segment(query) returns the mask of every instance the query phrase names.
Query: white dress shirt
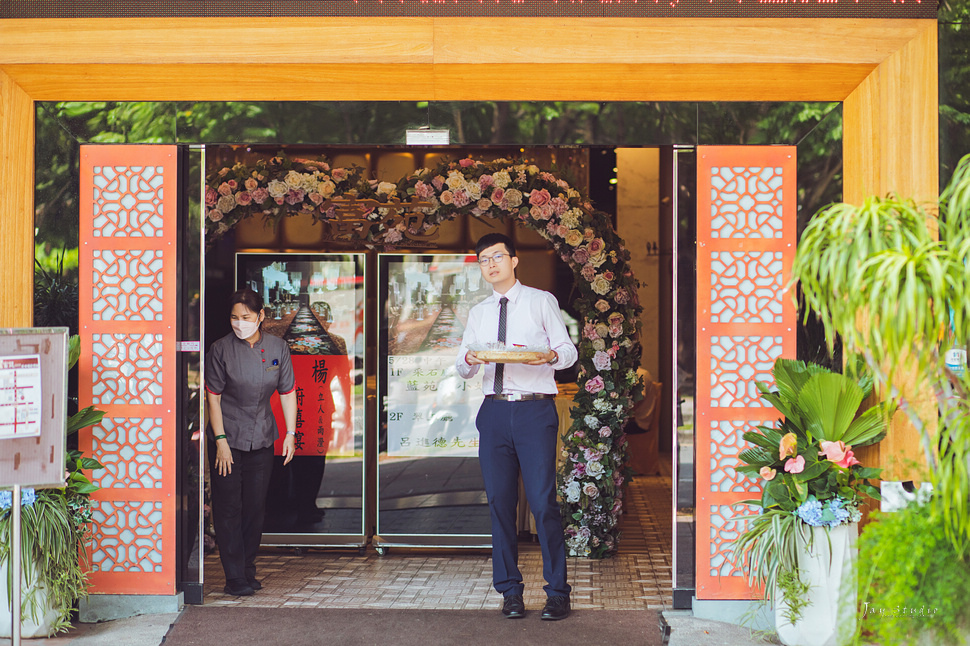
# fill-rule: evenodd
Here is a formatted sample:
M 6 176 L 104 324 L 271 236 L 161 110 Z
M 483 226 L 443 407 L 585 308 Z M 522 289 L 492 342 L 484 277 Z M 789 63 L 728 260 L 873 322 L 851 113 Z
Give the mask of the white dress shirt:
M 554 364 L 532 365 L 513 363 L 504 365 L 503 393 L 535 393 L 556 394 L 558 390 L 554 377 L 555 370 L 571 367 L 578 358 L 577 350 L 570 338 L 556 299 L 551 293 L 526 286 L 517 281 L 504 296 L 508 297 L 506 335 L 506 346 L 548 347 L 557 353 L 558 361 Z M 465 359 L 470 346 L 497 342 L 501 294 L 493 291 L 492 295 L 473 307 L 470 311 L 456 363 L 457 372 L 465 379 L 475 376 L 480 365 L 469 365 Z M 495 363 L 484 364 L 483 392 L 493 394 Z

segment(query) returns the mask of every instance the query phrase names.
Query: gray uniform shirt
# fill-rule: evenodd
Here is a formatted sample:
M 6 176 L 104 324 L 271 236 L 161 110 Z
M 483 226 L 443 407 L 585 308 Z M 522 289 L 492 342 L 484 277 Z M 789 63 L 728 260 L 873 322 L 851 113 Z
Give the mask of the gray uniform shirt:
M 221 406 L 225 432 L 230 448 L 248 451 L 271 446 L 280 435 L 270 404 L 272 394 L 278 390 L 281 395 L 295 391 L 295 381 L 288 344 L 279 337 L 264 333 L 254 346 L 231 333 L 213 343 L 206 356 L 205 369 L 205 387 L 208 392 L 221 396 Z

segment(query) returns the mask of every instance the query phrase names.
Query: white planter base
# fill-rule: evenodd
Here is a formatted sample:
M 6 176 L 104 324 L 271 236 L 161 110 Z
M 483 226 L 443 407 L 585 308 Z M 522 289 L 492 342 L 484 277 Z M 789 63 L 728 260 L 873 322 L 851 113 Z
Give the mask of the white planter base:
M 787 646 L 841 646 L 850 642 L 856 626 L 856 588 L 855 579 L 856 541 L 858 534 L 858 525 L 854 523 L 830 529 L 814 527 L 810 528 L 814 541 L 810 550 L 807 545 L 809 533 L 799 534 L 797 542 L 800 551 L 798 564 L 800 579 L 809 585 L 808 605 L 802 608 L 800 619 L 793 625 L 785 617 L 786 604 L 782 593 L 778 590 L 775 601 L 775 624 L 780 640 Z
M 23 621 L 21 625 L 21 637 L 25 638 L 48 637 L 59 614 L 48 606 L 46 589 L 41 585 L 33 594 L 33 598 L 39 608 L 44 609 L 43 615 L 38 618 L 40 622 L 33 622 L 26 599 L 28 590 L 22 574 L 22 584 L 21 591 Z M 0 564 L 0 637 L 7 638 L 12 637 L 12 600 L 8 595 L 7 581 L 8 577 L 7 564 Z M 36 565 L 29 564 L 33 568 L 32 577 L 36 583 L 38 575 Z

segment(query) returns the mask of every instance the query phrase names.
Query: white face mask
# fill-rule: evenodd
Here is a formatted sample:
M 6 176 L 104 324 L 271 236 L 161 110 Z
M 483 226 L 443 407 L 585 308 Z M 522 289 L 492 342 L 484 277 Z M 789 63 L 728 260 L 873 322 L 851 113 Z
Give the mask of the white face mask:
M 243 340 L 247 339 L 256 334 L 259 326 L 259 321 L 232 320 L 231 323 L 233 330 L 237 337 Z

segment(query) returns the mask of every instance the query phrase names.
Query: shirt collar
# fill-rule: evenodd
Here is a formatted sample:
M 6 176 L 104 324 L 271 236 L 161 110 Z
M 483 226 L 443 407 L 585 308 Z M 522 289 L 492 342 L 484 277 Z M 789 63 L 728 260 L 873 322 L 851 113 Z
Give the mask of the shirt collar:
M 507 297 L 511 303 L 516 303 L 518 298 L 522 291 L 520 282 L 517 279 L 513 286 L 504 294 L 500 294 L 493 290 L 492 297 L 497 305 L 503 296 Z

